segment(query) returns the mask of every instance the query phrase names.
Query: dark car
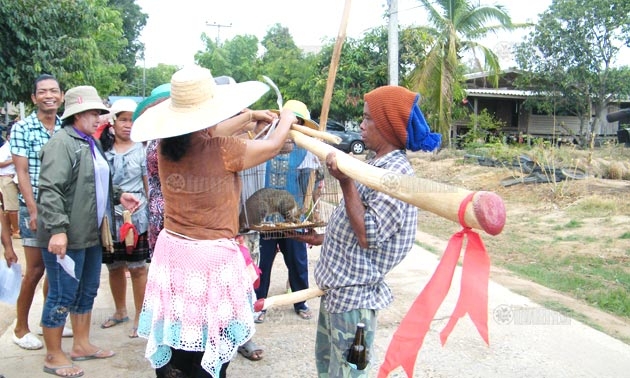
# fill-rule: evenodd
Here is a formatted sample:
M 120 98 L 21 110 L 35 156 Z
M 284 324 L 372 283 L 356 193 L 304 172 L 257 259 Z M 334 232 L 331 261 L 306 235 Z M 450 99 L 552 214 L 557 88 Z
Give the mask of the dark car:
M 343 124 L 337 121 L 331 120 L 327 120 L 326 131 L 331 134 L 338 136 L 343 140 L 339 145 L 333 145 L 337 148 L 345 152 L 351 152 L 357 155 L 363 153 L 365 149 L 365 145 L 361 137 L 360 133 L 347 129 Z

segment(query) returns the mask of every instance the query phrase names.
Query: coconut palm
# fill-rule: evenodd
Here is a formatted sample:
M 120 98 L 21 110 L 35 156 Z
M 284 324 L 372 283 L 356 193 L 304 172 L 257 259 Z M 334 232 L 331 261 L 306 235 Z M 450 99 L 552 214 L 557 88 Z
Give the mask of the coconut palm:
M 413 72 L 410 81 L 411 86 L 423 95 L 431 122 L 450 144 L 450 130 L 452 106 L 454 98 L 463 97 L 462 78 L 463 68 L 460 64 L 461 55 L 465 52 L 483 55 L 485 62 L 483 69 L 495 73 L 495 85 L 497 85 L 500 67 L 497 55 L 489 49 L 475 41 L 500 30 L 510 30 L 523 25 L 514 25 L 504 7 L 499 5 L 473 5 L 471 0 L 419 0 L 428 13 L 428 25 L 419 27 L 419 31 L 429 34 L 433 39 L 433 43 L 422 61 Z

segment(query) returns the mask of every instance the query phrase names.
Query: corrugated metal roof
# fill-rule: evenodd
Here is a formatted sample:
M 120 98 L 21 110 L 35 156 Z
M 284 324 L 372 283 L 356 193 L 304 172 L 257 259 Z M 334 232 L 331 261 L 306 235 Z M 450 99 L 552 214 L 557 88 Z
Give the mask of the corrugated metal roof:
M 515 98 L 519 98 L 526 99 L 524 98 L 535 96 L 535 92 L 523 90 L 501 89 L 485 88 L 483 89 L 466 89 L 467 95 L 475 97 L 492 97 Z

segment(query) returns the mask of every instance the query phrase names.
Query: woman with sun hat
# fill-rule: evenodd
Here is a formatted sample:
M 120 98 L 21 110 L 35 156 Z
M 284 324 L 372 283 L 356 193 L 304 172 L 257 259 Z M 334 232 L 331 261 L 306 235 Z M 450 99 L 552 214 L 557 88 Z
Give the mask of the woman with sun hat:
M 176 72 L 171 79 L 171 98 L 146 110 L 135 122 L 131 134 L 132 141 L 160 140 L 158 151 L 159 174 L 164 200 L 164 228 L 159 234 L 152 260 L 138 331 L 140 336 L 148 339 L 145 355 L 156 369 L 157 377 L 187 376 L 192 377 L 224 377 L 230 360 L 236 354 L 238 346 L 250 339 L 254 332 L 252 300 L 254 296 L 252 284 L 243 255 L 234 239 L 238 232 L 238 213 L 241 185 L 238 172 L 260 164 L 279 153 L 287 137 L 289 128 L 297 120 L 292 111 L 283 111 L 275 131 L 265 140 L 250 140 L 229 136 L 214 136 L 212 127 L 240 113 L 267 92 L 268 87 L 259 81 L 217 86 L 209 70 L 198 66 L 191 66 Z

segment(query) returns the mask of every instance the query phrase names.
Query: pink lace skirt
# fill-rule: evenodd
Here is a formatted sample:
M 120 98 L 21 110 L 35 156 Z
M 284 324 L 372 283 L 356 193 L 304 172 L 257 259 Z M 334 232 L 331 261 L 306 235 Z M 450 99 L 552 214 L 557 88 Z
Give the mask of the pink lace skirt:
M 195 241 L 182 239 L 162 230 L 158 238 L 149 271 L 143 306 L 139 321 L 138 334 L 148 340 L 145 354 L 154 368 L 164 366 L 171 358 L 171 348 L 190 351 L 203 351 L 202 367 L 214 376 L 218 376 L 222 364 L 230 360 L 236 353 L 238 347 L 254 335 L 253 304 L 255 298 L 251 277 L 248 273 L 243 255 L 234 241 L 229 239 Z

